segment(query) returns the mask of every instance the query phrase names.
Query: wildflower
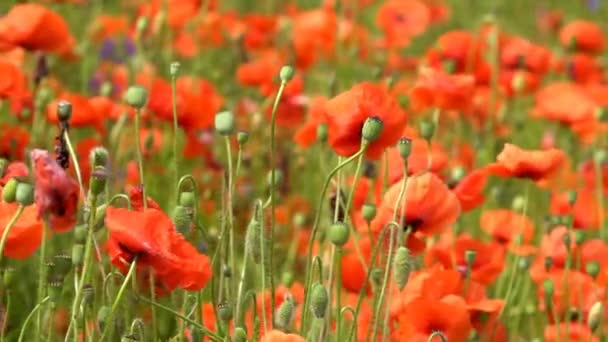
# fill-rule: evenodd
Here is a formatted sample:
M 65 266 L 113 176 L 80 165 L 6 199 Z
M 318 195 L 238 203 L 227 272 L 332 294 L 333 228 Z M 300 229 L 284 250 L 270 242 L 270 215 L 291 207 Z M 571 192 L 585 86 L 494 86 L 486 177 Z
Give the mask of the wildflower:
M 557 215 L 572 215 L 574 228 L 585 229 L 599 229 L 601 218 L 601 209 L 597 200 L 596 192 L 592 189 L 580 188 L 582 189 L 577 190 L 577 198 L 573 206 L 570 204 L 568 198 L 568 193 L 553 193 L 551 197 L 550 208 L 550 213 Z
M 298 128 L 293 138 L 296 143 L 302 147 L 308 147 L 316 141 L 318 128 L 321 124 L 325 123 L 326 119 L 324 107 L 327 101 L 327 98 L 319 96 L 312 99 L 309 104 L 308 109 L 308 117 L 304 124 Z
M 563 27 L 559 33 L 559 38 L 563 47 L 572 49 L 578 51 L 592 53 L 602 53 L 604 46 L 604 35 L 600 26 L 593 22 L 584 20 L 574 20 Z
M 453 190 L 460 203 L 462 211 L 469 211 L 481 205 L 485 201 L 485 197 L 483 191 L 486 185 L 488 175 L 485 169 L 478 169 L 473 171 L 460 180 Z
M 285 333 L 279 330 L 274 329 L 269 331 L 262 337 L 261 342 L 304 342 L 306 341 L 302 336 L 294 334 Z
M 495 175 L 502 177 L 506 177 L 527 178 L 536 181 L 548 178 L 556 173 L 565 164 L 565 154 L 562 150 L 556 149 L 552 149 L 543 151 L 537 150 L 524 150 L 512 144 L 507 143 L 497 158 L 497 162 L 491 164 L 487 166 L 489 173 Z
M 306 69 L 315 63 L 319 58 L 331 56 L 333 53 L 338 31 L 338 22 L 336 14 L 334 10 L 327 8 L 321 8 L 299 13 L 293 18 L 293 27 L 292 32 L 293 42 L 296 58 L 296 64 L 299 68 Z
M 506 246 L 507 246 L 514 242 L 519 236 L 521 239 L 520 243 L 524 244 L 528 243 L 532 240 L 534 233 L 534 224 L 528 217 L 508 209 L 495 209 L 493 210 L 485 210 L 480 217 L 480 225 L 483 231 L 487 233 L 495 241 Z
M 28 145 L 30 138 L 29 133 L 23 126 L 10 126 L 7 124 L 2 124 L 0 127 L 0 156 L 10 159 L 23 160 L 25 154 L 25 150 Z
M 391 0 L 386 2 L 379 8 L 376 18 L 376 23 L 383 33 L 386 45 L 390 47 L 404 47 L 408 46 L 411 39 L 425 32 L 430 23 L 431 15 L 429 8 L 421 1 L 415 0 Z
M 35 202 L 38 209 L 38 218 L 48 217 L 51 228 L 58 232 L 64 232 L 71 229 L 76 222 L 77 209 L 79 198 L 79 187 L 76 181 L 69 177 L 64 169 L 59 166 L 51 157 L 49 153 L 44 150 L 36 149 L 29 152 L 35 178 Z
M 439 70 L 428 68 L 424 68 L 420 72 L 414 86 L 410 92 L 410 96 L 413 106 L 418 112 L 428 108 L 435 108 L 443 110 L 467 110 L 471 105 L 473 96 L 475 80 L 473 76 L 466 74 L 459 74 L 451 75 Z
M 37 217 L 37 211 L 35 206 L 26 206 L 22 213 L 11 229 L 7 238 L 3 253 L 6 257 L 16 259 L 26 259 L 35 252 L 40 245 L 42 240 L 42 223 Z M 18 205 L 17 203 L 7 203 L 0 200 L 0 227 L 2 227 L 0 234 L 1 236 L 5 228 L 16 212 Z

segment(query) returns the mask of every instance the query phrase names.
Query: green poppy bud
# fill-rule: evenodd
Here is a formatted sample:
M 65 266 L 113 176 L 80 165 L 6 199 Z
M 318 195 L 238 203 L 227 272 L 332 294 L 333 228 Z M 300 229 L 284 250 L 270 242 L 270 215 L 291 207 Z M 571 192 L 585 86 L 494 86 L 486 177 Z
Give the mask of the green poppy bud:
M 184 234 L 190 231 L 193 221 L 193 209 L 181 205 L 177 205 L 174 209 L 172 217 L 176 230 L 182 234 Z
M 246 249 L 249 253 L 253 261 L 257 264 L 259 264 L 261 260 L 261 252 L 262 240 L 261 242 L 262 234 L 262 225 L 254 215 L 249 223 L 247 228 L 246 235 Z
M 579 246 L 585 241 L 586 237 L 585 231 L 581 230 L 577 230 L 574 234 L 575 240 L 576 245 L 580 245 Z
M 134 334 L 127 334 L 122 336 L 120 341 L 123 342 L 139 342 L 139 338 Z
M 377 209 L 375 205 L 371 204 L 364 204 L 362 207 L 362 215 L 365 220 L 365 221 L 370 222 L 375 218 L 377 211 Z
M 327 289 L 320 283 L 317 283 L 313 285 L 311 292 L 311 296 L 310 305 L 312 310 L 314 314 L 317 318 L 324 318 L 327 311 L 327 307 L 329 303 L 329 297 Z
M 552 298 L 553 295 L 555 291 L 553 280 L 547 279 L 542 284 L 545 296 L 545 298 Z
M 411 153 L 412 147 L 412 140 L 406 137 L 404 137 L 399 140 L 398 145 L 398 150 L 400 155 L 403 160 L 407 160 L 409 157 Z
M 4 269 L 3 277 L 3 281 L 5 288 L 9 288 L 13 285 L 15 278 L 15 269 L 11 267 L 8 267 Z
M 241 131 L 237 133 L 237 141 L 240 145 L 244 145 L 249 139 L 249 133 L 244 131 Z
M 109 160 L 109 154 L 108 150 L 103 147 L 96 147 L 91 150 L 89 157 L 90 165 L 95 166 L 100 166 L 104 167 L 108 164 Z
M 51 302 L 55 303 L 60 299 L 63 288 L 63 281 L 52 281 L 47 284 L 48 286 L 48 292 L 49 298 Z
M 229 303 L 224 302 L 219 304 L 218 305 L 217 309 L 218 311 L 218 315 L 221 321 L 228 322 L 232 320 L 233 316 L 233 312 L 232 307 Z
M 70 256 L 66 254 L 60 254 L 53 256 L 52 261 L 54 265 L 53 270 L 56 276 L 63 279 L 70 271 L 72 267 L 72 260 Z
M 90 284 L 84 284 L 82 290 L 82 301 L 83 305 L 92 305 L 94 302 L 95 297 L 94 299 L 95 292 L 94 287 Z
M 283 66 L 280 71 L 280 77 L 281 81 L 285 83 L 290 81 L 294 76 L 294 74 L 295 72 L 293 67 L 289 66 Z
M 248 337 L 247 334 L 246 330 L 242 327 L 238 327 L 234 329 L 234 334 L 233 332 L 232 340 L 235 342 L 247 342 Z
M 233 133 L 235 126 L 235 119 L 233 113 L 229 111 L 224 111 L 216 114 L 214 123 L 216 131 L 220 134 L 226 136 L 230 135 Z
M 283 179 L 283 174 L 281 170 L 275 169 L 274 176 L 275 174 L 275 179 L 274 186 L 275 188 L 282 183 Z M 272 182 L 272 172 L 268 172 L 267 177 L 267 184 L 269 187 L 273 185 Z
M 435 125 L 432 121 L 424 120 L 420 122 L 419 127 L 420 134 L 427 142 L 431 141 L 436 129 Z
M 143 108 L 147 102 L 147 95 L 148 97 L 147 91 L 144 87 L 137 85 L 129 87 L 125 95 L 125 100 L 127 104 L 134 108 L 139 109 Z
M 383 128 L 383 121 L 379 117 L 373 116 L 375 117 L 368 117 L 364 123 L 363 127 L 361 132 L 363 141 L 369 143 L 373 142 L 379 138 L 382 132 Z
M 113 87 L 112 83 L 110 82 L 104 82 L 101 86 L 100 91 L 100 95 L 104 97 L 109 97 L 112 95 Z
M 599 274 L 601 268 L 599 262 L 595 261 L 590 261 L 592 262 L 588 262 L 585 266 L 585 269 L 586 273 L 590 275 L 591 277 L 595 279 Z
M 290 287 L 293 283 L 295 279 L 294 275 L 292 272 L 286 271 L 288 272 L 283 272 L 281 276 L 281 283 L 288 287 Z
M 406 247 L 401 246 L 397 249 L 393 263 L 393 274 L 396 282 L 398 286 L 399 290 L 403 290 L 408 281 L 411 270 L 411 259 L 409 251 Z
M 101 166 L 97 166 L 91 174 L 89 192 L 94 196 L 101 194 L 105 189 L 108 174 L 105 168 Z
M 72 115 L 72 105 L 69 101 L 60 100 L 57 106 L 57 116 L 60 121 L 64 122 L 68 122 L 70 119 Z
M 180 194 L 179 201 L 180 205 L 191 208 L 194 208 L 196 205 L 196 197 L 194 193 L 194 192 L 185 191 L 181 193 Z
M 99 310 L 97 314 L 97 324 L 99 328 L 100 331 L 104 331 L 105 325 L 109 323 L 108 320 L 109 317 L 111 312 L 111 308 L 107 306 L 102 306 Z
M 329 227 L 327 234 L 329 241 L 335 245 L 340 247 L 344 245 L 348 241 L 350 233 L 350 228 L 343 222 L 336 222 Z
M 5 185 L 3 189 L 2 188 L 2 193 L 3 201 L 7 203 L 12 203 L 16 201 L 16 193 L 17 187 L 19 182 L 14 178 L 11 178 Z
M 465 260 L 468 268 L 470 269 L 474 263 L 474 262 L 476 258 L 477 252 L 473 250 L 466 250 L 465 253 Z
M 275 323 L 277 327 L 283 331 L 288 331 L 291 324 L 294 316 L 295 306 L 294 300 L 290 294 L 288 294 L 283 302 L 279 307 L 276 314 L 275 319 Z
M 328 128 L 327 124 L 323 123 L 322 123 L 317 126 L 317 132 L 316 130 L 317 136 L 317 141 L 324 143 L 327 141 L 328 137 Z
M 34 203 L 34 188 L 31 184 L 27 183 L 19 183 L 17 184 L 16 193 L 16 200 L 20 205 L 24 206 L 28 206 Z
M 72 248 L 72 262 L 73 266 L 78 267 L 82 266 L 83 261 L 84 249 L 84 245 L 80 244 L 74 244 Z

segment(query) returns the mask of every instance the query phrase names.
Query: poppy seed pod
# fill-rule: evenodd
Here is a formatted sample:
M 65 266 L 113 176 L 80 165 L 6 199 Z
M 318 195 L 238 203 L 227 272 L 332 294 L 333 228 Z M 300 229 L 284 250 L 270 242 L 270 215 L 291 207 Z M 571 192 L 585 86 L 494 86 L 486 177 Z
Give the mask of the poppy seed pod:
M 576 245 L 580 245 L 579 246 L 585 241 L 586 237 L 585 231 L 581 230 L 576 230 L 574 234 L 575 241 Z
M 377 213 L 377 209 L 375 205 L 371 204 L 364 204 L 361 209 L 363 218 L 369 223 L 370 222 L 374 219 Z
M 599 164 L 603 164 L 604 162 L 608 161 L 608 152 L 604 150 L 598 150 L 594 152 L 594 158 L 595 162 Z
M 88 229 L 86 225 L 85 224 L 81 224 L 74 227 L 74 242 L 77 244 L 84 244 L 86 241 Z
M 599 274 L 601 268 L 599 262 L 595 261 L 590 261 L 592 262 L 588 262 L 585 266 L 585 269 L 586 273 L 590 275 L 591 277 L 595 279 Z
M 107 172 L 105 167 L 99 166 L 91 173 L 90 182 L 90 186 L 89 191 L 92 195 L 96 196 L 100 194 L 104 191 L 107 179 Z
M 173 77 L 177 76 L 178 73 L 180 68 L 180 63 L 178 62 L 172 62 L 170 65 L 170 75 Z
M 16 197 L 15 195 L 16 200 L 20 205 L 24 206 L 28 206 L 34 203 L 34 188 L 31 184 L 27 183 L 18 183 L 16 189 Z
M 238 327 L 234 329 L 234 334 L 233 332 L 232 340 L 235 342 L 246 342 L 248 338 L 247 333 L 243 327 Z
M 139 338 L 134 334 L 127 334 L 122 336 L 120 341 L 123 342 L 139 342 Z
M 186 207 L 181 205 L 177 205 L 174 209 L 172 217 L 172 220 L 177 231 L 183 234 L 187 233 L 190 229 L 193 221 L 193 212 L 192 208 Z
M 404 137 L 399 140 L 398 145 L 398 150 L 401 157 L 405 162 L 411 154 L 412 146 L 412 140 L 406 137 Z
M 140 16 L 137 21 L 136 24 L 136 30 L 139 37 L 147 29 L 149 25 L 149 18 L 146 16 Z
M 249 139 L 249 133 L 244 131 L 241 131 L 237 133 L 237 141 L 239 144 L 240 145 L 244 145 Z
M 518 265 L 520 269 L 520 270 L 525 271 L 529 269 L 530 263 L 530 259 L 527 257 L 521 257 L 519 260 Z
M 100 95 L 104 97 L 109 97 L 112 95 L 113 87 L 111 82 L 104 82 L 101 86 L 100 91 Z
M 368 117 L 365 121 L 361 132 L 363 141 L 369 143 L 373 142 L 379 138 L 382 132 L 383 128 L 383 122 L 377 115 L 372 117 Z
M 544 258 L 544 267 L 547 272 L 551 269 L 552 265 L 553 262 L 552 257 L 548 256 Z
M 194 208 L 196 204 L 196 197 L 194 193 L 194 192 L 185 191 L 180 193 L 179 202 L 180 205 L 191 208 Z
M 393 263 L 393 272 L 396 282 L 398 286 L 399 290 L 403 290 L 408 281 L 411 270 L 411 262 L 409 250 L 405 246 L 401 246 L 397 249 Z
M 569 191 L 567 195 L 568 195 L 568 202 L 570 206 L 572 206 L 576 203 L 577 197 L 578 195 L 576 191 L 572 190 L 573 191 Z
M 280 76 L 281 81 L 285 83 L 290 81 L 293 77 L 295 72 L 294 68 L 290 66 L 283 66 L 281 69 L 279 74 Z
M 15 178 L 11 178 L 5 185 L 3 189 L 2 190 L 2 195 L 3 201 L 7 203 L 11 203 L 15 202 L 16 198 L 16 192 L 18 184 L 18 182 Z
M 274 175 L 275 181 L 273 185 L 272 182 L 272 172 L 268 172 L 267 177 L 267 185 L 270 187 L 274 185 L 275 188 L 282 183 L 283 179 L 283 174 L 281 170 L 275 169 Z
M 326 314 L 327 308 L 329 301 L 329 297 L 327 289 L 320 283 L 317 283 L 313 285 L 311 292 L 311 298 L 310 305 L 313 312 L 317 318 L 324 318 Z
M 287 294 L 285 299 L 278 309 L 275 319 L 275 323 L 278 328 L 284 331 L 287 331 L 292 322 L 294 316 L 295 308 L 295 304 L 293 299 L 291 295 Z
M 288 272 L 283 272 L 281 276 L 281 283 L 288 287 L 289 287 L 292 285 L 295 278 L 293 273 L 286 271 Z
M 70 102 L 62 100 L 57 105 L 57 116 L 60 121 L 65 122 L 69 121 L 72 115 L 72 105 Z
M 105 167 L 108 163 L 109 159 L 109 155 L 108 150 L 103 147 L 94 147 L 89 154 L 89 160 L 91 165 L 94 166 L 100 166 Z
M 336 222 L 329 227 L 327 234 L 329 240 L 335 245 L 340 247 L 344 245 L 348 241 L 350 233 L 349 227 L 343 222 Z
M 328 138 L 328 128 L 327 124 L 323 123 L 322 123 L 320 124 L 319 124 L 316 131 L 317 141 L 321 142 L 322 143 L 326 142 Z
M 63 281 L 52 281 L 47 284 L 48 288 L 48 294 L 49 298 L 52 303 L 56 303 L 57 301 L 61 296 L 61 295 L 63 288 Z
M 523 212 L 523 208 L 525 207 L 526 203 L 526 199 L 522 196 L 517 195 L 513 200 L 511 206 L 512 209 L 517 212 Z
M 219 319 L 225 322 L 228 322 L 232 320 L 233 316 L 233 312 L 232 307 L 229 303 L 225 302 L 223 302 L 217 305 Z
M 215 129 L 218 133 L 222 135 L 227 136 L 232 134 L 234 130 L 235 124 L 234 116 L 232 112 L 228 111 L 224 111 L 216 114 L 214 122 Z
M 587 320 L 589 329 L 594 332 L 600 327 L 603 321 L 605 312 L 605 308 L 602 302 L 598 302 L 594 303 L 591 308 L 588 314 L 588 318 Z
M 53 271 L 56 277 L 63 279 L 70 271 L 72 267 L 72 261 L 70 256 L 66 254 L 58 254 L 53 257 L 53 265 L 54 263 Z
M 419 127 L 420 134 L 427 142 L 431 141 L 436 129 L 435 125 L 432 121 L 424 120 L 420 122 Z
M 128 88 L 128 89 L 125 95 L 125 100 L 127 104 L 136 109 L 141 109 L 146 105 L 147 99 L 147 95 L 148 97 L 147 91 L 143 86 L 136 85 Z

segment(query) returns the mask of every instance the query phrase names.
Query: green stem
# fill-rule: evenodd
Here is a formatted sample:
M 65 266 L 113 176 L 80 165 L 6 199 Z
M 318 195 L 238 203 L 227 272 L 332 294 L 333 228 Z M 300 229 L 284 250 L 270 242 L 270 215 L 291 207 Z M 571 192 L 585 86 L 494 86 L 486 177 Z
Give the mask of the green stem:
M 28 315 L 23 323 L 21 330 L 19 335 L 18 342 L 22 342 L 24 338 L 26 330 L 29 323 L 35 314 L 39 311 L 43 304 L 45 304 L 49 299 L 49 297 L 46 297 L 36 305 Z M 39 335 L 35 338 L 39 339 Z M 39 331 L 36 332 L 39 333 Z
M 228 166 L 228 182 L 227 186 L 228 190 L 226 199 L 227 203 L 226 208 L 227 212 L 228 232 L 229 264 L 232 272 L 236 269 L 236 260 L 234 244 L 234 240 L 235 236 L 233 220 L 233 196 L 234 190 L 233 167 L 230 139 L 228 136 L 224 136 Z M 234 283 L 232 280 L 229 285 L 230 295 L 235 293 Z
M 145 183 L 144 178 L 143 157 L 140 139 L 140 129 L 141 109 L 137 108 L 135 112 L 135 123 L 134 121 L 135 130 L 136 157 L 137 159 L 140 182 L 142 186 L 142 195 L 144 208 L 147 208 L 147 200 Z
M 343 252 L 342 247 L 336 246 L 335 257 L 334 263 L 336 268 L 336 329 L 336 335 L 337 341 L 340 341 L 341 317 L 341 309 L 342 311 L 341 302 L 341 285 L 342 287 L 341 278 L 341 272 L 342 274 L 341 263 L 342 254 Z
M 6 294 L 7 292 L 7 298 L 6 309 L 5 311 L 1 329 L 0 334 L 0 342 L 4 342 L 4 334 L 7 328 L 7 325 L 10 313 L 11 305 L 11 299 L 10 301 L 11 295 L 11 291 L 7 289 Z
M 70 155 L 71 159 L 72 159 L 77 179 L 77 181 L 79 185 L 82 198 L 85 199 L 86 197 L 83 184 L 81 172 L 76 154 L 72 144 L 67 129 L 64 133 L 64 139 Z
M 120 302 L 129 282 L 135 273 L 137 262 L 137 256 L 131 263 L 130 267 L 126 276 L 117 294 L 107 318 L 106 319 L 106 323 L 104 327 L 103 332 L 101 336 L 100 341 L 104 340 L 110 329 L 113 324 L 113 316 Z
M 338 171 L 356 159 L 361 155 L 364 154 L 367 148 L 367 144 L 363 144 L 359 151 L 338 165 L 330 172 L 325 181 L 318 201 L 317 208 L 308 246 L 307 257 L 307 263 L 306 270 L 310 269 L 312 261 L 312 250 L 318 230 L 325 197 L 328 188 L 332 178 Z M 304 305 L 302 309 L 302 317 L 301 332 L 305 332 L 306 326 L 307 315 L 309 308 L 309 302 L 310 298 L 309 294 L 311 283 L 311 279 L 310 272 L 307 272 L 305 278 Z
M 157 316 L 155 307 L 151 307 L 151 322 L 152 327 L 153 341 L 158 341 Z M 150 294 L 152 300 L 155 301 L 155 280 L 154 273 L 150 272 L 149 276 L 149 280 Z
M 38 282 L 37 297 L 39 302 L 41 302 L 44 296 L 46 281 L 45 283 L 46 274 L 46 270 L 45 261 L 47 242 L 46 244 L 47 236 L 47 227 L 46 220 L 44 220 L 42 235 L 42 239 L 40 251 L 40 255 L 38 268 L 39 272 Z M 42 323 L 42 313 L 40 310 L 37 312 L 36 327 L 36 336 L 35 340 L 38 341 L 40 340 L 41 329 Z
M 270 194 L 271 202 L 270 227 L 269 236 L 269 244 L 271 247 L 269 250 L 268 263 L 271 269 L 267 270 L 269 274 L 271 302 L 271 311 L 272 322 L 274 322 L 275 310 L 274 311 L 275 300 L 274 296 L 275 292 L 275 287 L 272 273 L 273 257 L 273 243 L 275 223 L 275 185 L 276 181 L 275 158 L 275 140 L 276 118 L 279 103 L 287 83 L 286 81 L 282 81 L 281 83 L 273 104 L 270 131 L 270 156 L 271 178 Z
M 10 232 L 10 231 L 13 227 L 23 212 L 25 207 L 21 205 L 19 205 L 16 212 L 15 213 L 11 219 L 5 227 L 0 241 L 0 264 L 2 261 L 4 249 Z
M 171 75 L 172 99 L 172 103 L 173 125 L 173 135 L 172 144 L 173 152 L 174 174 L 174 184 L 178 184 L 179 172 L 178 148 L 177 136 L 179 127 L 178 126 L 177 104 L 176 85 L 176 75 Z

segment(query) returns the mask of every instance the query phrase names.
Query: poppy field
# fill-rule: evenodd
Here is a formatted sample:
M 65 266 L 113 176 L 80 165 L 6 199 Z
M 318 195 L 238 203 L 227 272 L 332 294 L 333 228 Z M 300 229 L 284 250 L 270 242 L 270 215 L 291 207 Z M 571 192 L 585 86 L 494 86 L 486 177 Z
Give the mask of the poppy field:
M 0 0 L 0 341 L 160 341 L 369 342 L 608 341 L 607 303 L 608 299 L 608 2 L 597 0 L 98 0 Z

